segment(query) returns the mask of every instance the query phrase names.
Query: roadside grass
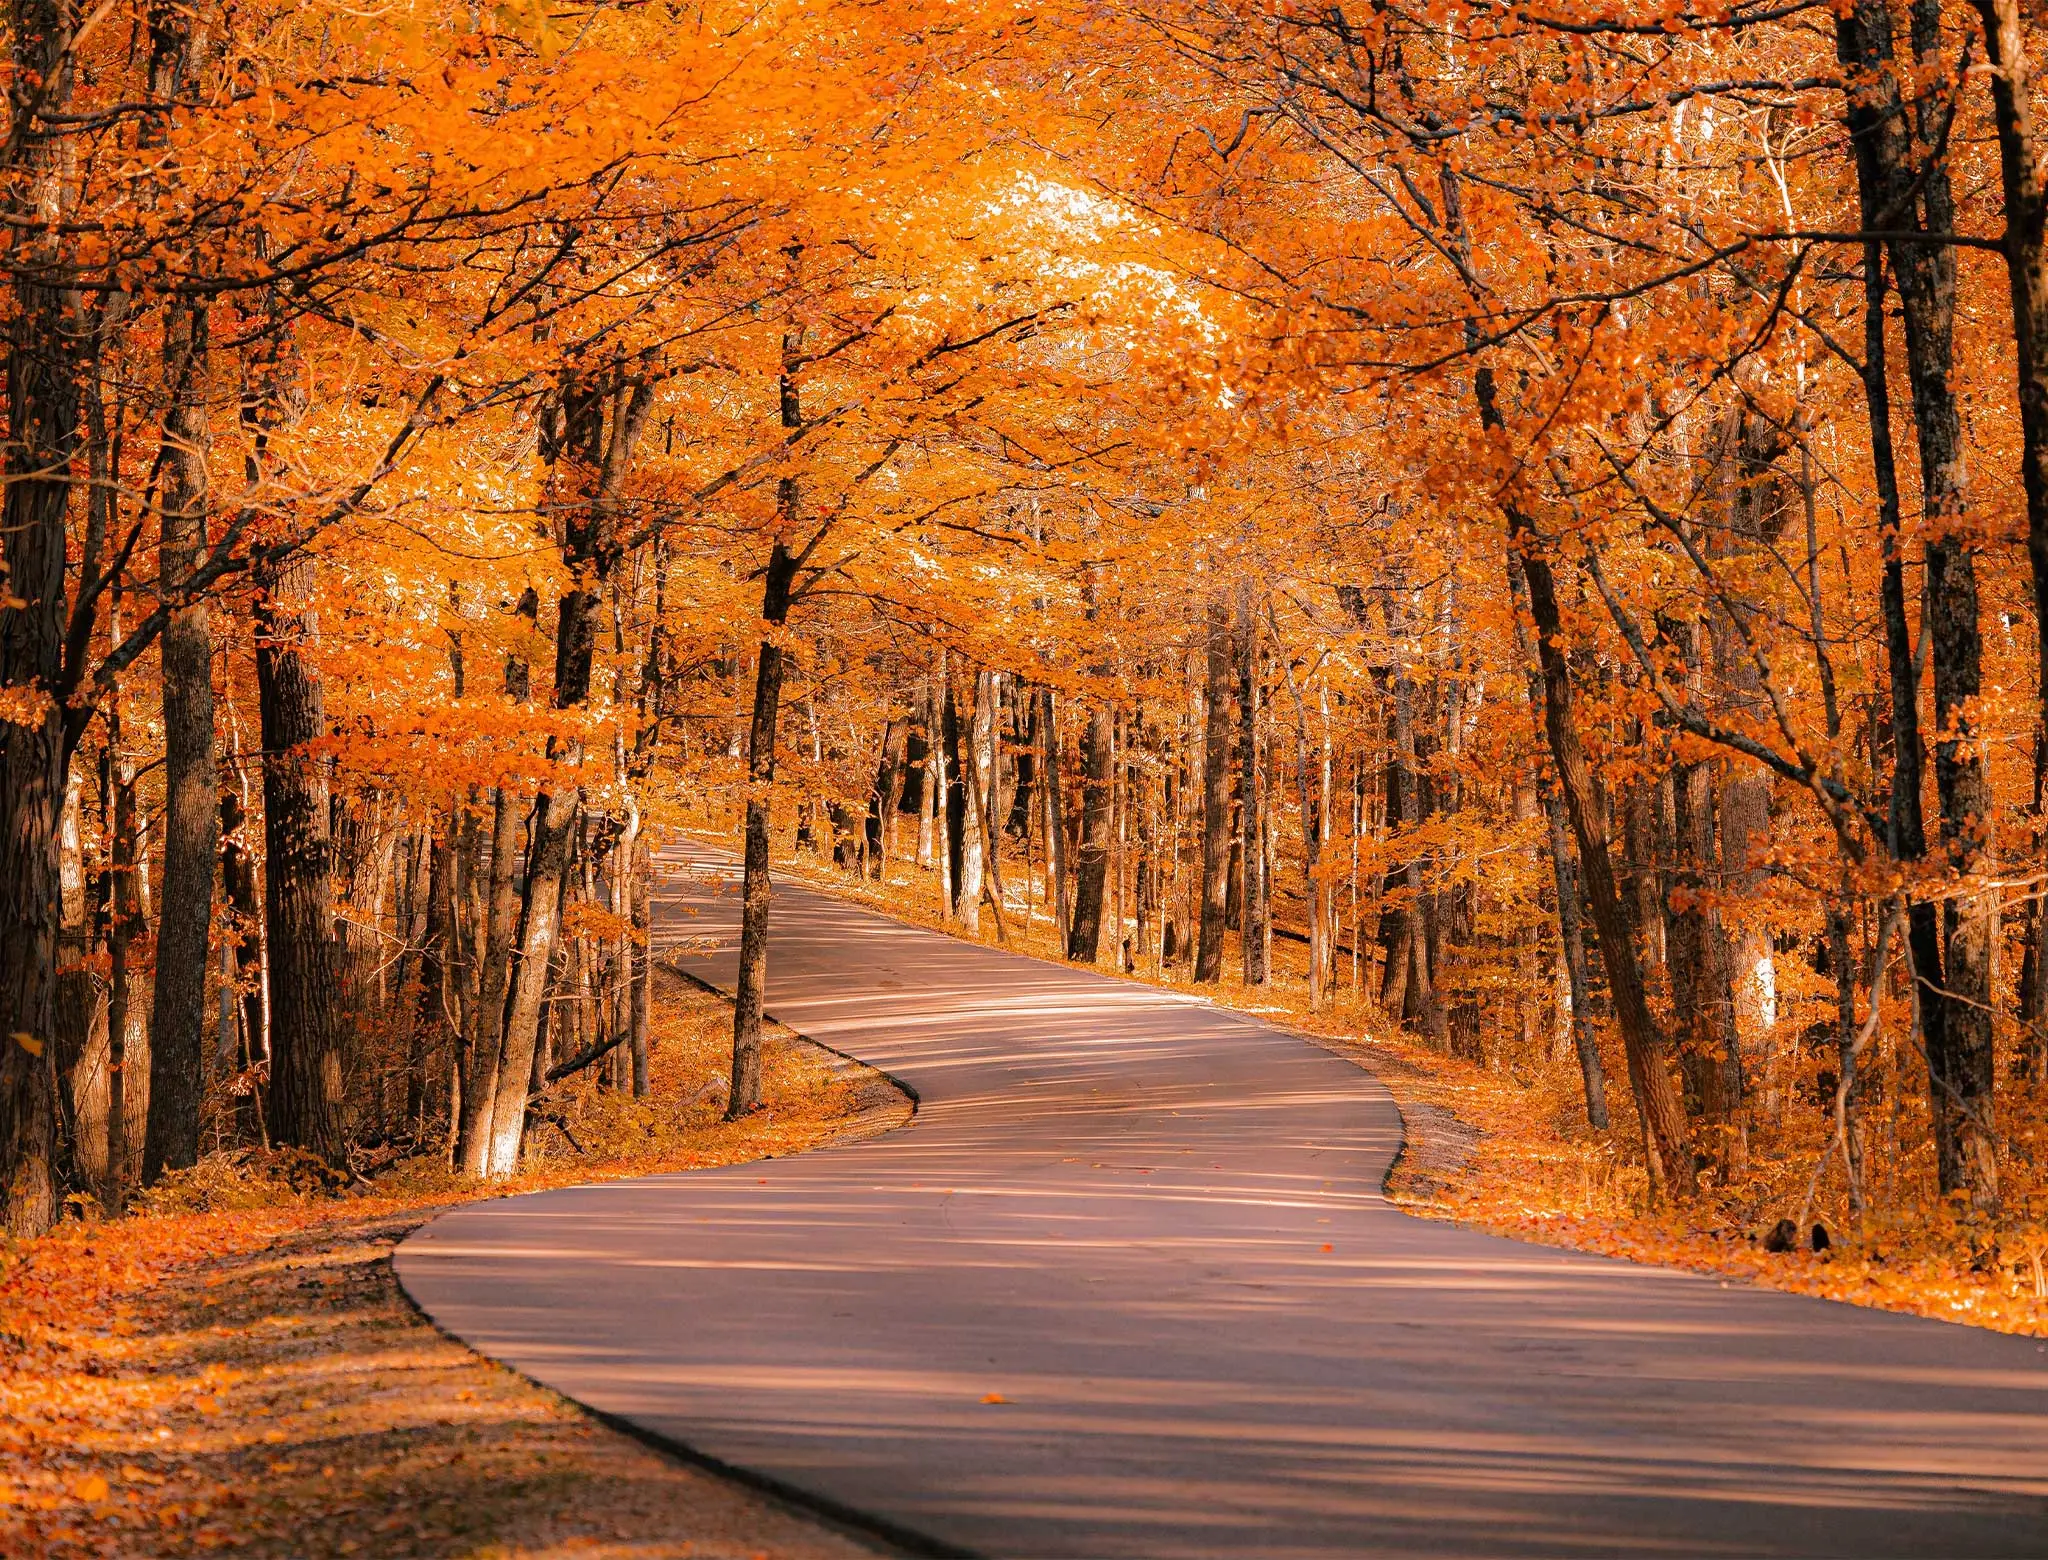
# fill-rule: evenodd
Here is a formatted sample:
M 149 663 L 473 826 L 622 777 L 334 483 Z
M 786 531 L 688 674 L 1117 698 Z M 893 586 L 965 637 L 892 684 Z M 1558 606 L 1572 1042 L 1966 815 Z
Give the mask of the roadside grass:
M 745 1488 L 656 1453 L 436 1332 L 398 1290 L 389 1255 L 404 1236 L 453 1203 L 553 1186 L 774 1157 L 900 1123 L 910 1106 L 882 1077 L 777 1029 L 764 1043 L 766 1110 L 738 1124 L 721 1121 L 722 1096 L 703 1087 L 729 1060 L 730 1005 L 662 971 L 651 1021 L 654 1095 L 644 1102 L 584 1078 L 551 1094 L 584 1152 L 542 1126 L 527 1175 L 482 1187 L 453 1178 L 436 1158 L 397 1163 L 353 1196 L 319 1190 L 284 1156 L 215 1157 L 165 1187 L 148 1208 L 116 1221 L 77 1222 L 0 1254 L 0 1555 L 53 1560 L 90 1556 L 467 1557 L 471 1560 L 652 1560 L 671 1556 L 843 1560 L 873 1552 Z

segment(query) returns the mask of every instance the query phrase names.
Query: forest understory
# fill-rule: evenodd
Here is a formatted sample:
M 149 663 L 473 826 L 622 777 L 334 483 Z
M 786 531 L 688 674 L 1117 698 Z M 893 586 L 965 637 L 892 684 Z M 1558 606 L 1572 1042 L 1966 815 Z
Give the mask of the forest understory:
M 399 1290 L 390 1255 L 404 1237 L 454 1202 L 594 1180 L 744 1162 L 883 1131 L 908 1119 L 909 1103 L 885 1078 L 777 1028 L 767 1035 L 764 1110 L 737 1124 L 720 1120 L 723 1081 L 731 1004 L 664 970 L 658 978 L 651 1042 L 665 1083 L 643 1101 L 589 1083 L 560 1101 L 579 1154 L 557 1129 L 537 1135 L 525 1173 L 494 1185 L 455 1179 L 437 1159 L 400 1161 L 346 1188 L 298 1156 L 221 1152 L 160 1183 L 141 1210 L 117 1221 L 68 1222 L 56 1233 L 0 1251 L 0 1555 L 53 1559 L 213 1554 L 312 1560 L 345 1556 L 549 1560 L 852 1560 L 872 1552 L 745 1487 L 652 1450 L 433 1329 Z

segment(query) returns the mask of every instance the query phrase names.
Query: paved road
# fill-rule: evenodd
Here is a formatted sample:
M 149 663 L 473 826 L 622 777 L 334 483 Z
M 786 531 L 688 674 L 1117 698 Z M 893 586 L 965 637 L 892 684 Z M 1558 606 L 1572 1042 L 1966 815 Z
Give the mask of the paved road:
M 400 1248 L 398 1271 L 414 1298 L 449 1331 L 571 1396 L 723 1462 L 925 1538 L 929 1551 L 997 1556 L 1786 1555 L 2048 1555 L 2048 1353 L 2037 1343 L 1500 1240 L 1399 1214 L 1378 1191 L 1401 1129 L 1388 1094 L 1354 1065 L 1288 1035 L 1171 995 L 963 944 L 787 887 L 776 893 L 769 1007 L 799 1030 L 886 1067 L 921 1097 L 913 1123 L 883 1137 L 790 1160 L 505 1199 L 448 1213 Z M 730 981 L 736 906 L 729 881 L 672 885 L 667 909 L 714 946 L 687 961 L 709 980 Z

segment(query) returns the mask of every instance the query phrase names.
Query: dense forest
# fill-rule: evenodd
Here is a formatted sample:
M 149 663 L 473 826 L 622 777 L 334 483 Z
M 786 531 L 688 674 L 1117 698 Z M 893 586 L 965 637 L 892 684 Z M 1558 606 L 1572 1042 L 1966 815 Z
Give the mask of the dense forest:
M 1610 1147 L 1622 1196 L 1760 1230 L 1909 1228 L 1981 1265 L 2039 1251 L 2048 1205 L 2048 871 L 2048 202 L 2031 72 L 2038 27 L 2017 2 L 1581 0 L 1308 6 L 1295 3 L 469 6 L 14 0 L 4 161 L 7 413 L 0 700 L 0 1159 L 7 1229 L 27 1236 L 238 1147 L 299 1151 L 347 1178 L 416 1154 L 502 1177 L 568 1083 L 647 1093 L 649 1005 L 663 843 L 691 831 L 743 853 L 746 927 L 726 1112 L 756 1108 L 772 874 L 833 877 L 974 936 L 1385 1032 L 1570 1102 L 1574 1130 Z

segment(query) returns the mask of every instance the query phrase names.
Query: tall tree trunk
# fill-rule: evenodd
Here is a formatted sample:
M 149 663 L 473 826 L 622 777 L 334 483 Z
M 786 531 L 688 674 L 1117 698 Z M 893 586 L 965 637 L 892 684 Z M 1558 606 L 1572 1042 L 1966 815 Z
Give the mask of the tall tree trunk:
M 1050 897 L 1053 902 L 1056 934 L 1061 948 L 1068 946 L 1072 917 L 1066 858 L 1061 769 L 1062 761 L 1056 718 L 1055 694 L 1049 685 L 1042 685 L 1038 691 L 1038 716 L 1042 743 L 1040 784 L 1044 797 L 1044 822 L 1046 838 L 1046 870 Z
M 939 862 L 936 853 L 938 780 L 937 775 L 938 721 L 930 694 L 930 684 L 927 678 L 920 687 L 918 719 L 922 729 L 916 740 L 922 743 L 923 753 L 916 759 L 919 769 L 919 824 L 914 861 L 920 869 L 934 870 Z M 913 744 L 907 739 L 906 753 Z M 942 905 L 947 896 L 942 892 Z
M 130 1043 L 139 1037 L 136 1008 L 137 983 L 133 947 L 142 919 L 139 897 L 140 848 L 134 766 L 123 745 L 122 721 L 117 706 L 107 714 L 108 744 L 103 760 L 103 776 L 111 805 L 108 939 L 109 963 L 106 1140 L 102 1204 L 110 1217 L 121 1213 L 130 1183 L 130 1148 L 132 1136 L 131 1053 L 140 1048 Z
M 165 845 L 150 1049 L 150 1099 L 142 1179 L 152 1183 L 165 1168 L 187 1168 L 196 1161 L 205 1066 L 205 988 L 218 824 L 209 612 L 203 596 L 173 607 L 161 636 L 162 709 L 165 738 Z M 160 582 L 165 602 L 177 603 L 205 545 L 207 416 L 210 375 L 209 317 L 205 303 L 176 300 L 167 305 L 162 356 L 167 404 L 159 463 L 161 502 Z M 209 32 L 206 8 L 155 0 L 150 9 L 152 96 L 162 105 L 185 100 L 206 58 Z M 161 144 L 158 120 L 145 126 L 145 142 Z
M 565 789 L 545 791 L 535 801 L 528 832 L 527 869 L 522 890 L 518 930 L 513 942 L 517 958 L 505 1011 L 503 1044 L 492 1094 L 485 1174 L 501 1178 L 517 1171 L 531 1080 L 538 1057 L 544 1059 L 541 1036 L 545 1002 L 559 930 L 571 841 L 580 815 L 580 792 Z M 484 1021 L 489 1022 L 491 1008 L 483 1002 Z
M 474 996 L 465 1015 L 456 1063 L 458 1109 L 455 1130 L 454 1164 L 460 1174 L 477 1177 L 491 1173 L 494 1126 L 508 1040 L 512 1034 L 511 995 L 520 910 L 520 884 L 515 872 L 522 811 L 517 792 L 501 779 L 493 794 L 490 864 L 482 906 L 480 940 L 473 937 L 467 979 Z M 505 698 L 513 706 L 525 705 L 532 697 L 532 671 L 528 659 L 515 651 L 505 657 L 502 686 Z M 479 826 L 472 806 L 461 810 L 468 847 L 465 878 L 474 883 Z M 529 632 L 538 617 L 538 593 L 529 586 L 514 606 L 514 615 Z
M 2025 906 L 2026 923 L 2020 977 L 2016 987 L 2017 1016 L 2020 1026 L 2020 1069 L 2023 1077 L 2036 1082 L 2048 1080 L 2048 966 L 2048 884 L 2036 881 Z M 2033 849 L 2031 859 L 2038 865 L 2048 858 L 2048 733 L 2036 733 L 2034 746 L 2032 802 Z
M 998 733 L 1000 718 L 1000 674 L 984 669 L 976 677 L 976 702 L 970 724 L 970 757 L 966 772 L 970 781 L 969 810 L 973 814 L 975 842 L 984 863 L 985 879 L 979 891 L 991 904 L 1000 941 L 1008 942 L 1003 909 L 1004 889 L 1000 861 L 1001 766 Z
M 1228 611 L 1220 597 L 1211 603 L 1208 614 L 1203 779 L 1201 904 L 1194 978 L 1198 983 L 1213 983 L 1221 979 L 1226 923 L 1230 842 L 1229 794 L 1231 649 Z
M 1864 1163 L 1859 1115 L 1860 1097 L 1858 1030 L 1855 1007 L 1856 965 L 1851 953 L 1851 920 L 1844 906 L 1848 900 L 1845 892 L 1843 904 L 1831 904 L 1826 914 L 1825 941 L 1829 971 L 1836 981 L 1836 1057 L 1840 1116 L 1837 1123 L 1846 1162 L 1845 1175 L 1852 1218 L 1859 1220 L 1865 1215 Z M 1884 972 L 1875 970 L 1870 984 L 1874 1000 Z
M 651 898 L 654 863 L 646 832 L 637 829 L 630 866 L 629 914 L 632 934 L 629 940 L 629 992 L 628 1015 L 633 1097 L 645 1100 L 651 1092 L 650 1054 L 649 1047 L 653 966 Z
M 1112 735 L 1112 709 L 1106 704 L 1097 704 L 1090 712 L 1082 740 L 1082 810 L 1075 893 L 1066 951 L 1069 961 L 1091 963 L 1098 959 L 1110 855 Z
M 1925 758 L 1918 703 L 1919 674 L 1907 602 L 1884 319 L 1886 258 L 1914 263 L 1911 244 L 1887 247 L 1872 237 L 1863 246 L 1864 306 L 1863 390 L 1870 436 L 1881 553 L 1880 599 L 1885 635 L 1892 732 L 1892 766 L 1888 833 L 1890 853 L 1902 864 L 1918 863 L 1927 854 L 1922 802 Z M 1911 186 L 1910 151 L 1892 75 L 1893 34 L 1890 10 L 1877 0 L 1861 0 L 1837 18 L 1837 55 L 1866 85 L 1850 97 L 1847 116 L 1857 178 L 1861 226 L 1871 234 L 1906 220 Z M 1942 970 L 1939 912 L 1935 902 L 1917 896 L 1908 905 L 1907 945 L 1916 983 L 1921 1034 L 1931 1056 L 1946 1056 L 1949 1001 Z
M 869 871 L 878 882 L 886 877 L 886 862 L 893 843 L 895 814 L 901 800 L 903 753 L 907 724 L 904 720 L 892 717 L 886 723 L 879 749 L 864 830 Z
M 1712 764 L 1696 763 L 1683 766 L 1673 775 L 1673 829 L 1677 866 L 1668 903 L 1672 1009 L 1678 1023 L 1681 1062 L 1697 1104 L 1705 1150 L 1715 1164 L 1724 1188 L 1743 1172 L 1746 1157 L 1741 1118 L 1742 1070 L 1736 1019 L 1732 948 L 1718 912 L 1705 898 L 1717 856 Z
M 940 746 L 942 753 L 942 833 L 946 856 L 946 879 L 950 896 L 948 912 L 951 917 L 966 919 L 962 909 L 967 850 L 970 831 L 967 813 L 967 788 L 961 724 L 955 691 L 942 649 L 941 666 Z
M 1310 1011 L 1321 1010 L 1325 993 L 1323 945 L 1321 873 L 1325 823 L 1320 813 L 1306 706 L 1291 668 L 1287 667 L 1287 684 L 1296 715 L 1295 767 L 1299 807 L 1302 820 L 1304 895 L 1310 919 Z M 1409 942 L 1411 960 L 1420 958 L 1419 936 L 1411 930 Z
M 522 808 L 510 787 L 502 784 L 495 791 L 483 930 L 474 977 L 476 993 L 458 1057 L 460 1108 L 456 1141 L 456 1169 L 467 1176 L 491 1174 L 491 1141 L 506 1039 L 513 1029 L 508 1012 L 520 902 L 519 881 L 515 872 Z
M 425 1061 L 414 982 L 417 977 L 419 952 L 424 942 L 425 920 L 420 874 L 429 840 L 407 824 L 394 837 L 392 880 L 392 919 L 399 950 L 390 984 L 392 1016 L 400 1050 L 403 1097 L 402 1116 L 408 1132 L 415 1131 L 425 1116 L 427 1093 Z
M 1032 820 L 1037 801 L 1036 782 L 1037 754 L 1043 746 L 1040 725 L 1041 702 L 1034 692 L 1027 694 L 1025 686 L 1019 680 L 1012 698 L 1014 717 L 1013 736 L 1018 744 L 1015 752 L 1013 778 L 1003 830 L 1028 846 L 1032 831 Z
M 957 755 L 959 782 L 955 789 L 951 812 L 958 838 L 959 878 L 955 906 L 958 921 L 969 935 L 978 935 L 986 865 L 981 798 L 985 795 L 983 756 L 989 718 L 983 673 L 975 676 L 976 699 L 970 711 L 961 751 L 949 741 L 949 757 Z M 952 734 L 960 735 L 960 724 L 950 686 L 948 690 L 948 724 Z
M 1405 901 L 1409 875 L 1405 862 L 1391 866 L 1382 878 L 1378 940 L 1385 956 L 1378 1003 L 1385 1014 L 1399 1022 L 1408 1009 L 1408 985 L 1414 961 L 1409 947 L 1421 917 Z M 1401 693 L 1397 683 L 1392 701 L 1393 754 L 1383 770 L 1388 829 L 1411 830 L 1419 818 L 1419 802 L 1415 794 L 1415 778 L 1403 752 L 1412 743 L 1402 736 L 1404 716 L 1401 710 Z
M 1572 1039 L 1580 1067 L 1589 1126 L 1604 1133 L 1610 1126 L 1604 1069 L 1589 1012 L 1590 997 L 1577 865 L 1568 836 L 1568 825 L 1562 801 L 1546 773 L 1541 782 L 1541 800 L 1545 817 L 1557 904 L 1561 956 L 1566 972 Z
M 264 759 L 266 912 L 272 1048 L 268 1117 L 272 1137 L 339 1165 L 345 1150 L 343 1033 L 330 888 L 331 849 L 327 761 L 308 752 L 309 745 L 326 736 L 322 680 L 303 652 L 318 639 L 313 605 L 318 567 L 310 555 L 298 552 L 266 571 L 257 617 L 257 671 Z
M 550 484 L 562 500 L 562 561 L 570 574 L 571 586 L 558 597 L 555 643 L 554 708 L 577 709 L 589 700 L 602 592 L 618 560 L 617 513 L 627 473 L 652 403 L 653 385 L 636 365 L 617 359 L 600 368 L 571 375 L 562 392 L 559 423 L 549 430 L 544 449 L 555 469 Z M 517 1171 L 530 1093 L 548 1069 L 546 996 L 556 955 L 572 844 L 583 813 L 582 788 L 562 776 L 545 788 L 535 802 L 528 835 L 527 866 L 511 977 L 490 1116 L 486 1173 L 500 1177 Z M 579 766 L 583 754 L 550 740 L 549 757 Z M 530 591 L 517 610 L 537 615 L 537 602 Z M 483 1002 L 483 1025 L 487 1033 L 494 1009 Z M 507 692 L 518 696 L 508 665 Z
M 1554 780 L 1554 769 L 1546 766 L 1538 774 L 1539 797 L 1545 817 L 1559 929 L 1560 955 L 1564 970 L 1572 1040 L 1579 1063 L 1589 1126 L 1604 1133 L 1611 1125 L 1603 1063 L 1591 1021 L 1591 986 L 1588 973 L 1580 880 L 1564 803 Z M 1526 670 L 1529 700 L 1539 740 L 1545 739 L 1543 678 L 1519 609 L 1527 600 L 1527 583 L 1520 554 L 1510 547 L 1507 560 L 1511 598 L 1517 603 L 1515 639 Z
M 1435 988 L 1435 965 L 1441 933 L 1437 923 L 1435 895 L 1429 891 L 1428 863 L 1412 841 L 1401 872 L 1409 903 L 1403 944 L 1408 956 L 1403 983 L 1404 1003 L 1394 1012 L 1417 1025 L 1430 1043 L 1444 1048 L 1448 1042 L 1448 1022 Z M 1402 776 L 1401 815 L 1404 828 L 1415 830 L 1433 810 L 1433 799 L 1421 760 L 1423 750 L 1414 725 L 1415 683 L 1405 667 L 1397 671 L 1394 686 L 1394 737 Z M 1309 816 L 1309 802 L 1304 795 L 1304 819 Z
M 35 713 L 0 721 L 0 1220 L 12 1235 L 37 1235 L 58 1213 L 54 1031 L 61 907 L 58 833 L 72 736 L 65 727 L 64 648 L 68 622 L 66 521 L 80 430 L 79 410 L 87 338 L 77 295 L 40 283 L 15 286 L 10 313 L 5 499 L 0 501 L 0 558 L 7 570 L 0 605 L 0 693 L 24 698 Z M 69 142 L 44 119 L 69 107 L 73 82 L 72 33 L 80 13 L 60 0 L 13 0 L 9 153 L 13 213 L 24 231 L 14 241 L 48 262 L 57 260 L 55 222 L 70 201 Z
M 1978 887 L 1952 896 L 1945 903 L 1943 976 L 1949 997 L 1942 1048 L 1929 1050 L 1930 1102 L 1936 1121 L 1937 1169 L 1943 1191 L 1962 1191 L 1980 1210 L 1995 1211 L 1999 1201 L 1994 1112 L 1994 951 L 1997 938 L 1998 890 Z M 1928 547 L 1935 717 L 1940 734 L 1935 747 L 1937 789 L 1942 809 L 1942 837 L 1953 872 L 1965 879 L 1990 870 L 1989 830 L 1996 812 L 1971 713 L 1981 689 L 1981 649 L 1973 562 L 1960 543 L 1942 542 Z
M 1993 799 L 1977 739 L 1975 703 L 1982 690 L 1978 586 L 1967 526 L 1966 462 L 1960 413 L 1954 389 L 1953 341 L 1956 277 L 1954 249 L 1944 244 L 1910 244 L 1918 271 L 1894 259 L 1905 316 L 1909 366 L 1921 455 L 1924 509 L 1935 531 L 1925 550 L 1936 740 L 1935 762 L 1943 841 L 1952 871 L 1964 880 L 1990 870 Z M 1938 1171 L 1943 1192 L 1964 1192 L 1979 1210 L 1996 1211 L 1999 1199 L 1994 1110 L 1994 949 L 1997 937 L 1997 891 L 1979 887 L 1946 900 L 1942 976 L 1950 997 L 1942 1048 L 1930 1052 L 1930 1102 L 1935 1114 Z M 1924 155 L 1917 176 L 1922 223 L 1930 233 L 1950 234 L 1957 227 L 1945 149 Z M 1915 0 L 1909 11 L 1915 64 L 1937 70 L 1944 58 L 1939 0 Z M 1934 139 L 1936 93 L 1920 100 L 1915 140 L 1924 143 Z
M 951 701 L 947 651 L 941 647 L 930 683 L 930 701 L 928 718 L 929 748 L 926 765 L 927 801 L 933 824 L 933 847 L 942 919 L 950 922 L 954 918 L 960 856 L 952 820 L 952 797 L 958 777 L 954 774 L 956 723 L 949 715 Z
M 1965 535 L 1967 512 L 1961 420 L 1953 386 L 1954 252 L 1948 244 L 1892 240 L 1888 246 L 1902 312 L 1929 539 L 1924 550 L 1936 728 L 1936 781 L 1942 816 L 1942 839 L 1951 872 L 1964 879 L 1986 868 L 1991 801 L 1970 712 L 1982 684 L 1975 564 Z M 1979 889 L 1948 897 L 1941 918 L 1944 947 L 1933 947 L 1932 926 L 1908 924 L 1923 1017 L 1939 1187 L 1989 1211 L 1999 1201 L 1994 1133 L 1991 970 L 1996 895 Z M 1838 23 L 1838 53 L 1873 76 L 1868 106 L 1852 109 L 1861 184 L 1874 182 L 1880 210 L 1866 226 L 1947 234 L 1955 227 L 1945 145 L 1922 154 L 1944 100 L 1938 91 L 1920 101 L 1915 122 L 1908 124 L 1891 69 L 1895 46 L 1890 14 L 1877 0 L 1859 0 Z M 1913 55 L 1925 67 L 1941 57 L 1940 16 L 1935 0 L 1917 0 L 1909 11 Z
M 435 1092 L 447 1081 L 452 1117 L 460 1111 L 460 1085 L 449 1079 L 449 1072 L 460 1065 L 460 1044 L 450 1019 L 449 964 L 453 954 L 454 860 L 461 811 L 452 807 L 439 828 L 429 813 L 422 845 L 427 857 L 425 895 L 418 955 L 418 972 L 411 1025 L 418 1068 L 424 1078 L 436 1078 Z M 431 1108 L 430 1097 L 424 1097 L 416 1121 Z
M 1267 801 L 1262 780 L 1259 734 L 1261 644 L 1259 618 L 1249 582 L 1239 588 L 1239 740 L 1241 809 L 1239 855 L 1242 865 L 1241 951 L 1244 983 L 1249 987 L 1265 986 L 1269 979 L 1270 921 L 1269 887 L 1265 877 L 1264 827 Z
M 381 893 L 380 832 L 381 799 L 373 791 L 353 795 L 331 790 L 329 808 L 332 879 L 338 891 L 333 932 L 334 953 L 345 1052 L 351 1056 L 366 1056 L 365 1037 L 378 1008 L 378 924 Z M 372 1099 L 382 1097 L 381 1079 Z
M 1155 946 L 1154 931 L 1159 899 L 1158 816 L 1150 762 L 1141 762 L 1134 754 L 1139 750 L 1156 751 L 1156 744 L 1148 733 L 1141 707 L 1133 721 L 1133 756 L 1127 760 L 1126 790 L 1132 801 L 1136 835 L 1136 865 L 1134 887 L 1135 938 L 1134 955 L 1138 966 L 1153 958 Z
M 1669 1047 L 1648 1006 L 1637 956 L 1636 931 L 1613 870 L 1604 818 L 1594 804 L 1594 782 L 1578 734 L 1564 623 L 1549 558 L 1531 520 L 1518 504 L 1506 504 L 1510 545 L 1519 552 L 1533 620 L 1543 694 L 1544 722 L 1565 808 L 1578 844 L 1587 900 L 1599 938 L 1653 1179 L 1690 1196 L 1694 1177 L 1684 1106 L 1671 1076 Z M 1475 391 L 1483 421 L 1491 430 L 1501 427 L 1491 367 L 1482 365 L 1475 375 Z
M 1995 125 L 1999 144 L 2006 225 L 2003 240 L 2014 326 L 2022 439 L 2022 479 L 2027 509 L 2027 536 L 2037 627 L 2037 699 L 2048 714 L 2048 187 L 2044 187 L 2041 109 L 2028 37 L 2028 13 L 2019 0 L 1973 0 L 1985 33 Z
M 772 793 L 776 764 L 776 735 L 785 656 L 775 631 L 787 620 L 797 560 L 779 539 L 773 545 L 764 580 L 762 618 L 772 631 L 760 641 L 748 750 L 749 793 L 746 811 L 742 900 L 742 926 L 730 1086 L 726 1119 L 737 1119 L 759 1108 L 762 1101 L 761 1024 L 765 989 L 770 901 L 770 838 Z M 785 479 L 784 512 L 793 514 L 796 498 L 793 479 Z

